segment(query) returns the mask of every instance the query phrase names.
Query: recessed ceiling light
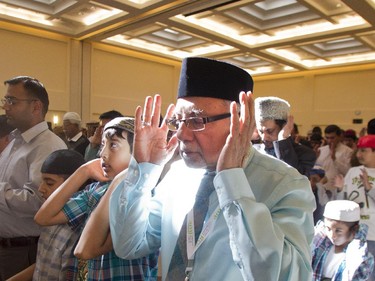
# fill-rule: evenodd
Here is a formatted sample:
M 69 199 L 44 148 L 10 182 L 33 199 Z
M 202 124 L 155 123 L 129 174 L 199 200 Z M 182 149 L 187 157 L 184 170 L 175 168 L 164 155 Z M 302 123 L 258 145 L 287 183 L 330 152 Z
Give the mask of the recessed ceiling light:
M 40 13 L 35 12 L 20 8 L 17 8 L 3 4 L 0 4 L 0 14 L 2 14 L 7 16 L 21 19 L 46 25 L 51 26 L 53 25 L 52 21 L 47 20 L 47 16 Z

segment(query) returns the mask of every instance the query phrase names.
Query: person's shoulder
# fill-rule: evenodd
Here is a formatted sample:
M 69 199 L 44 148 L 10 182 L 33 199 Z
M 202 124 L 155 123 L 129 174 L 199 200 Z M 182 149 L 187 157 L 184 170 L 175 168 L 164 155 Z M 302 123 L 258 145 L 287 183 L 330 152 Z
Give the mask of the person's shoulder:
M 86 137 L 86 136 L 82 134 L 79 139 L 80 140 L 84 140 L 85 142 L 89 142 L 89 138 Z
M 297 170 L 286 163 L 285 162 L 267 154 L 262 153 L 254 149 L 254 151 L 249 164 L 246 169 L 251 174 L 256 171 L 265 175 L 270 174 L 279 175 L 279 177 L 286 177 L 299 178 L 303 177 Z
M 362 173 L 361 170 L 362 169 L 365 167 L 362 165 L 359 166 L 351 167 L 346 174 L 348 176 L 355 174 Z
M 49 130 L 46 133 L 46 137 L 50 144 L 54 146 L 58 146 L 59 148 L 63 149 L 67 148 L 66 143 L 58 136 L 54 133 Z
M 293 142 L 293 146 L 296 151 L 300 153 L 302 153 L 306 156 L 307 155 L 314 159 L 316 159 L 316 154 L 312 148 L 306 145 L 299 143 L 297 143 Z
M 48 129 L 43 131 L 32 139 L 33 147 L 36 148 L 40 148 L 45 152 L 49 154 L 56 150 L 63 149 L 67 149 L 67 146 L 65 142 L 58 136 L 54 133 Z
M 337 149 L 344 152 L 351 152 L 349 153 L 353 152 L 353 149 L 346 145 L 341 142 L 339 142 L 337 146 Z
M 255 150 L 253 155 L 249 162 L 248 166 L 244 170 L 247 179 L 256 198 L 264 202 L 270 200 L 267 204 L 274 205 L 283 205 L 281 198 L 288 197 L 299 201 L 305 208 L 312 209 L 315 204 L 314 197 L 312 194 L 310 183 L 306 176 L 299 173 L 297 169 L 274 157 L 263 154 Z

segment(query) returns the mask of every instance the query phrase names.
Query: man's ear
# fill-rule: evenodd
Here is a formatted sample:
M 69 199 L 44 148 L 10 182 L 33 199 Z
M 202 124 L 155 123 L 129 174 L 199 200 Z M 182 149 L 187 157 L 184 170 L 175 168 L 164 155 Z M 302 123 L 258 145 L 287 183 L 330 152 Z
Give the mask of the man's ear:
M 34 100 L 34 110 L 35 112 L 39 112 L 42 113 L 43 111 L 43 104 L 40 100 L 36 100 L 35 102 Z

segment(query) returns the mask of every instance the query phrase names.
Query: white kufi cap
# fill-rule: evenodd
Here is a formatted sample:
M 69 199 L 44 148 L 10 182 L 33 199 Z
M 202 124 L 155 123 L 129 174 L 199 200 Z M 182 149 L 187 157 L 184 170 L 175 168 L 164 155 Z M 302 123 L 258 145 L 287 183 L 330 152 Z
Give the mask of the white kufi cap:
M 78 113 L 74 112 L 69 112 L 65 113 L 63 117 L 63 121 L 65 120 L 69 120 L 71 123 L 76 124 L 80 124 L 82 120 L 81 119 L 80 115 Z
M 260 97 L 255 99 L 255 116 L 256 122 L 261 122 L 264 120 L 287 120 L 290 108 L 290 104 L 286 101 L 277 97 Z
M 326 218 L 339 221 L 350 222 L 355 222 L 360 220 L 360 209 L 359 205 L 355 202 L 350 200 L 332 200 L 334 201 L 330 201 L 326 204 L 325 209 L 323 216 Z

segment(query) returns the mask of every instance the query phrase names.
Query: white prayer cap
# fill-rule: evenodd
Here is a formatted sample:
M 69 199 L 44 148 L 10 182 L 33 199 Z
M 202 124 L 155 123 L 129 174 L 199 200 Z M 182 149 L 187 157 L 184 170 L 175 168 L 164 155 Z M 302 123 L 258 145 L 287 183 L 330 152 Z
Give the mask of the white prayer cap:
M 290 104 L 286 101 L 277 97 L 260 97 L 255 99 L 255 118 L 258 123 L 264 120 L 287 120 L 290 108 Z
M 71 122 L 69 123 L 76 124 L 81 124 L 81 118 L 79 114 L 75 112 L 67 112 L 63 117 L 63 121 L 67 120 Z
M 339 221 L 350 222 L 355 222 L 360 220 L 360 209 L 359 205 L 355 202 L 350 200 L 332 200 L 334 201 L 330 201 L 326 204 L 325 209 L 323 216 L 326 218 L 335 220 Z

